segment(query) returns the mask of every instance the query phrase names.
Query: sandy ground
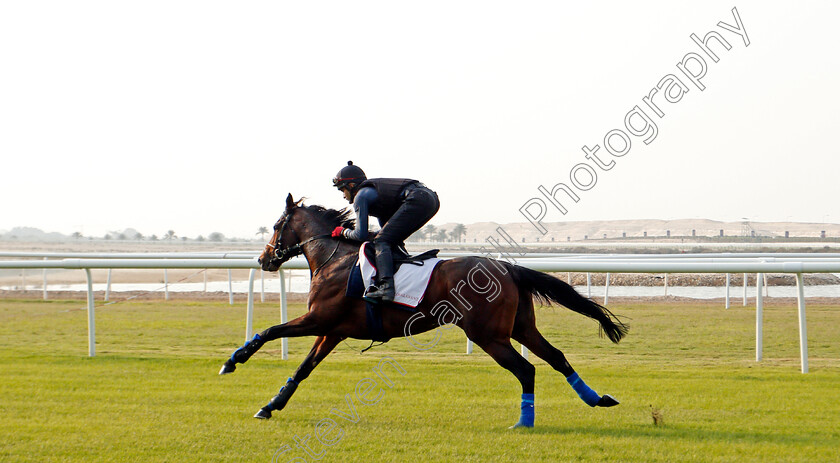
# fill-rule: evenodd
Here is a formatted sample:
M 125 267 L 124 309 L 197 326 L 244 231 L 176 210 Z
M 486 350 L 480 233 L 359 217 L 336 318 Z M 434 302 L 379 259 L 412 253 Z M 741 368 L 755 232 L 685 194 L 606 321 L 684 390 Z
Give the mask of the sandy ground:
M 169 292 L 169 300 L 208 301 L 229 301 L 229 294 L 225 292 Z M 156 301 L 165 300 L 165 295 L 163 291 L 149 292 L 145 291 L 141 292 L 126 292 L 112 293 L 108 301 L 116 303 L 133 300 Z M 0 291 L 0 302 L 4 299 L 43 299 L 43 292 L 39 290 L 31 290 L 27 291 L 13 290 L 11 291 Z M 86 292 L 74 291 L 48 291 L 48 300 L 73 300 L 86 301 Z M 295 303 L 306 302 L 308 297 L 307 293 L 288 293 L 288 302 Z M 95 291 L 94 295 L 97 306 L 103 305 L 105 301 L 105 291 Z M 234 293 L 234 304 L 245 304 L 247 300 L 247 295 L 243 293 Z M 276 293 L 265 293 L 265 302 L 280 302 L 280 295 Z M 260 302 L 260 295 L 257 289 L 255 295 L 255 301 Z
M 0 242 L 0 251 L 11 252 L 64 253 L 121 253 L 125 252 L 138 253 L 183 252 L 262 252 L 263 242 L 230 243 L 192 242 L 165 243 L 80 240 L 64 242 L 26 242 L 6 241 Z M 226 281 L 228 277 L 228 269 L 171 269 L 167 271 L 169 283 L 184 282 L 200 283 L 204 281 L 205 273 L 208 281 Z M 112 283 L 164 283 L 164 269 L 116 269 L 111 272 Z M 28 285 L 42 285 L 44 270 L 30 269 L 25 271 L 0 269 L 0 286 L 21 286 L 24 282 Z M 48 284 L 81 284 L 87 281 L 83 270 L 47 270 Z M 91 273 L 95 283 L 106 283 L 108 276 L 108 269 L 92 269 Z M 246 269 L 233 269 L 233 280 L 247 280 L 250 271 Z M 17 258 L 3 258 L 3 260 L 17 260 Z
M 178 283 L 202 283 L 206 273 L 207 281 L 228 281 L 228 269 L 170 269 L 166 271 L 169 284 Z M 165 283 L 164 269 L 114 269 L 111 273 L 111 283 Z M 0 286 L 21 286 L 25 282 L 27 286 L 43 284 L 44 271 L 39 269 L 27 269 L 23 275 L 21 270 L 3 271 L 0 275 Z M 83 270 L 57 270 L 47 270 L 47 280 L 49 285 L 79 284 L 86 283 L 86 276 Z M 108 269 L 91 269 L 92 280 L 96 283 L 105 283 L 108 279 Z M 233 280 L 247 280 L 249 275 L 249 269 L 232 269 Z

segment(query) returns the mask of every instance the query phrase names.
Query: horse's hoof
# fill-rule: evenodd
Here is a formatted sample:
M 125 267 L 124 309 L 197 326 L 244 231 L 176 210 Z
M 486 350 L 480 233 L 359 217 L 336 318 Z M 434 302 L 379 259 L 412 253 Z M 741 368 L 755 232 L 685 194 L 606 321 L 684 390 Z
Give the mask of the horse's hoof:
M 234 363 L 229 360 L 227 360 L 223 365 L 220 371 L 219 370 L 219 375 L 223 375 L 231 373 L 235 371 L 236 367 L 235 363 Z
M 619 404 L 620 402 L 609 394 L 604 394 L 600 399 L 596 406 L 603 407 L 611 407 Z
M 270 419 L 271 417 L 271 411 L 267 409 L 263 408 L 261 408 L 254 416 L 254 418 L 261 419 Z

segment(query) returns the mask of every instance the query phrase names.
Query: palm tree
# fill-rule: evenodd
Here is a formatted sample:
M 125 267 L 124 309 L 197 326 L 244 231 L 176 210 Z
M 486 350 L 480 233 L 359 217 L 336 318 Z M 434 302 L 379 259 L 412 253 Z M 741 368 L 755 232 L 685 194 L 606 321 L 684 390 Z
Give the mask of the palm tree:
M 423 228 L 423 232 L 427 237 L 428 240 L 431 240 L 435 238 L 437 230 L 437 227 L 431 224 L 430 224 Z
M 451 242 L 457 242 L 459 241 L 459 237 L 454 229 L 453 231 L 448 232 L 448 237 Z
M 175 232 L 172 230 L 168 230 L 164 237 L 164 239 L 168 241 L 172 240 L 177 237 L 176 236 Z
M 265 241 L 265 234 L 269 233 L 267 227 L 263 227 L 265 226 L 262 227 L 261 226 L 256 234 L 261 235 L 262 242 L 263 241 Z
M 425 238 L 425 236 L 422 230 L 418 230 L 412 234 L 407 238 L 407 241 L 412 242 L 423 242 Z
M 445 242 L 447 238 L 447 231 L 444 229 L 439 229 L 434 239 L 439 242 Z
M 455 240 L 453 241 L 459 242 L 461 241 L 461 237 L 466 234 L 466 227 L 462 224 L 456 224 L 452 231 L 451 233 L 450 231 L 450 236 Z

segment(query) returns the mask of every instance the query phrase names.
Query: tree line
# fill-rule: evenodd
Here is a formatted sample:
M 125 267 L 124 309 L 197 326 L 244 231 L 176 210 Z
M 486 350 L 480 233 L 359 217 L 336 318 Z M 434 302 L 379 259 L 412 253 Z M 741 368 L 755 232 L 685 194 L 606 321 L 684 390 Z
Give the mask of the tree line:
M 217 232 L 210 233 L 207 237 L 200 235 L 194 238 L 190 238 L 183 236 L 178 236 L 174 230 L 169 230 L 159 236 L 155 234 L 147 235 L 137 232 L 132 233 L 118 232 L 109 232 L 100 238 L 92 236 L 87 237 L 78 231 L 71 235 L 73 239 L 79 240 L 84 239 L 97 239 L 125 241 L 129 240 L 140 241 L 161 241 L 170 242 L 179 241 L 218 242 L 227 240 L 224 234 Z M 430 224 L 416 232 L 409 237 L 407 241 L 414 242 L 432 241 L 439 242 L 461 242 L 467 231 L 466 227 L 462 224 L 457 224 L 449 230 Z M 264 241 L 269 233 L 269 229 L 263 226 L 254 234 Z

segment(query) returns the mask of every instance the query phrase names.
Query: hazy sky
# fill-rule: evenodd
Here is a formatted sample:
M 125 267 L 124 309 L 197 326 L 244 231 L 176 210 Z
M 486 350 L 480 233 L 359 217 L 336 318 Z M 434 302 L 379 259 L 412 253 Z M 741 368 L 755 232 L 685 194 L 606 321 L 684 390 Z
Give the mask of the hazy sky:
M 840 168 L 840 58 L 837 25 L 840 9 L 835 2 L 542 2 L 232 2 L 167 0 L 136 2 L 0 2 L 0 196 L 0 231 L 19 225 L 94 236 L 131 226 L 148 235 L 174 230 L 181 237 L 217 232 L 246 238 L 278 219 L 287 192 L 333 208 L 347 205 L 329 181 L 350 158 L 371 176 L 417 177 L 439 193 L 443 206 L 433 222 L 523 222 L 520 207 L 536 196 L 546 206 L 544 221 L 652 218 L 700 218 L 766 221 L 839 221 L 837 173 Z M 568 212 L 563 216 L 537 188 L 552 189 L 558 182 L 568 184 L 579 197 L 577 204 L 558 192 Z M 706 72 L 696 86 L 676 65 L 693 52 L 705 60 Z M 708 48 L 720 58 L 716 63 L 689 37 L 694 32 L 701 40 L 714 30 L 732 47 L 728 51 L 712 36 Z M 670 80 L 672 103 L 652 90 L 670 74 L 679 79 L 687 91 Z M 641 114 L 624 119 L 637 104 L 656 127 L 656 135 L 630 133 L 646 126 Z M 605 135 L 617 153 L 623 149 L 622 133 L 632 145 L 620 158 L 605 151 Z M 736 6 L 746 37 L 717 24 L 737 25 L 732 9 Z M 599 166 L 581 150 L 598 145 Z M 685 72 L 700 74 L 699 62 L 688 59 Z

